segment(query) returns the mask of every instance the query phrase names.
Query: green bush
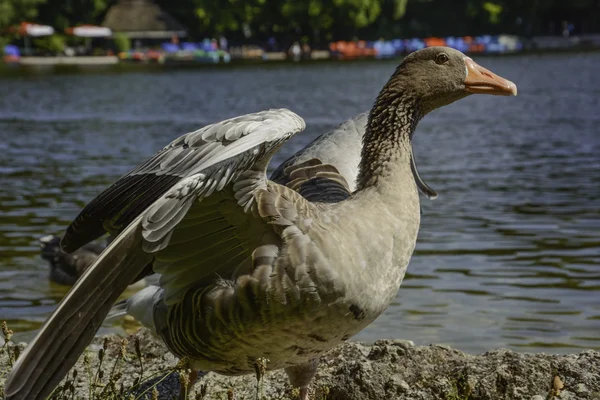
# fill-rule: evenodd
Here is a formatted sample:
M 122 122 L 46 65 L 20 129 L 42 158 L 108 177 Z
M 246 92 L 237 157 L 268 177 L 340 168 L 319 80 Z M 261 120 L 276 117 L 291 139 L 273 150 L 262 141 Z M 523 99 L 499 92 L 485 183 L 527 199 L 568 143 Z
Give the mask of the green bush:
M 119 52 L 126 52 L 130 50 L 131 48 L 131 40 L 125 35 L 121 33 L 116 33 L 114 36 L 114 43 L 116 47 Z
M 65 47 L 66 38 L 63 35 L 55 34 L 53 35 L 33 40 L 34 46 L 40 49 L 45 50 L 54 54 L 62 53 Z
M 10 42 L 8 38 L 0 36 L 0 55 L 1 57 L 4 53 L 4 49 L 5 45 L 9 44 Z

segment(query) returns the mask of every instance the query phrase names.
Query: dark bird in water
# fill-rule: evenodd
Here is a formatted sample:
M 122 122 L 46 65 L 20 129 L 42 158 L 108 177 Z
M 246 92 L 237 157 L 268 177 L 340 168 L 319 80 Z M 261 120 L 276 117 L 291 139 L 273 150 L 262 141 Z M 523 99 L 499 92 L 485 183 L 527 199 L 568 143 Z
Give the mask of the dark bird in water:
M 73 285 L 97 258 L 106 246 L 94 243 L 88 243 L 70 254 L 63 251 L 60 247 L 60 243 L 61 237 L 54 235 L 48 235 L 39 239 L 39 243 L 41 248 L 41 257 L 49 262 L 50 266 L 50 270 L 49 279 L 54 282 L 65 285 Z

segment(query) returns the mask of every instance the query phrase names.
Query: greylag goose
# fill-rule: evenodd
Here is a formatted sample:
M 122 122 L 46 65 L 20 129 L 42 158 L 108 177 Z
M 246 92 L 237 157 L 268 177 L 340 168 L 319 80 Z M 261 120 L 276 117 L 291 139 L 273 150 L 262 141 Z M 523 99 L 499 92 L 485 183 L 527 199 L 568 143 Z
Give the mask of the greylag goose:
M 286 186 L 292 180 L 290 174 L 294 166 L 313 160 L 322 164 L 331 164 L 346 181 L 350 192 L 354 191 L 357 177 L 362 145 L 362 137 L 365 131 L 369 113 L 362 113 L 348 120 L 326 133 L 319 136 L 313 141 L 280 164 L 270 176 L 272 181 Z M 70 254 L 65 253 L 60 247 L 61 237 L 56 235 L 48 235 L 39 239 L 41 250 L 41 256 L 50 263 L 50 280 L 63 285 L 73 285 L 85 271 L 106 247 L 96 243 L 88 243 Z M 418 187 L 428 198 L 434 198 L 438 195 L 420 178 L 413 157 L 413 174 Z
M 254 373 L 256 359 L 267 358 L 267 369 L 285 369 L 293 386 L 300 387 L 300 397 L 306 399 L 318 356 L 365 328 L 385 310 L 398 291 L 414 248 L 420 222 L 419 197 L 411 166 L 411 139 L 419 120 L 431 111 L 472 94 L 516 95 L 516 85 L 477 65 L 473 60 L 450 48 L 432 47 L 412 53 L 404 59 L 380 92 L 369 115 L 355 192 L 350 193 L 346 180 L 331 165 L 308 162 L 290 172 L 293 179 L 286 187 L 266 179 L 266 168 L 271 157 L 287 139 L 305 128 L 304 120 L 287 109 L 270 110 L 228 119 L 182 136 L 122 178 L 91 202 L 69 227 L 60 245 L 69 253 L 106 232 L 121 232 L 65 297 L 18 360 L 6 381 L 6 399 L 35 400 L 46 397 L 74 364 L 123 290 L 149 263 L 161 276 L 160 287 L 154 296 L 147 296 L 146 310 L 152 316 L 145 321 L 175 355 L 188 358 L 193 369 L 232 375 Z

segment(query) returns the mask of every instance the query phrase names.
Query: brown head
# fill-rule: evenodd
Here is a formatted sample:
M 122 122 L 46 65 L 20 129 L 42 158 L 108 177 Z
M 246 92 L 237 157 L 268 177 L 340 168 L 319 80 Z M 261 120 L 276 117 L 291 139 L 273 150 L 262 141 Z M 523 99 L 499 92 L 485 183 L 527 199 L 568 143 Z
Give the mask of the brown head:
M 499 76 L 480 66 L 471 59 L 459 51 L 448 47 L 432 47 L 414 52 L 407 56 L 398 67 L 381 93 L 387 92 L 388 97 L 407 96 L 417 102 L 421 116 L 435 109 L 446 105 L 472 94 L 485 94 L 513 96 L 517 94 L 517 89 L 515 84 Z

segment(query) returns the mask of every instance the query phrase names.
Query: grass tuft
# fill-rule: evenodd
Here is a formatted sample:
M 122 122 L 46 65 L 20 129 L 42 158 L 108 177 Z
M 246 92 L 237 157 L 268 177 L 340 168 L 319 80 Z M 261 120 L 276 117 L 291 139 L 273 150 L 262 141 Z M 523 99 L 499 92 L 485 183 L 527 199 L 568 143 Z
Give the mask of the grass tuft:
M 150 374 L 144 364 L 144 356 L 139 338 L 135 337 L 131 344 L 125 338 L 116 343 L 105 337 L 101 347 L 95 356 L 91 350 L 85 350 L 82 359 L 82 368 L 78 369 L 74 368 L 69 372 L 63 382 L 53 391 L 48 400 L 152 400 L 161 398 L 158 386 L 173 373 L 180 371 L 180 379 L 190 379 L 182 371 L 191 372 L 186 369 L 187 360 L 183 359 L 175 366 Z M 4 342 L 0 349 L 0 354 L 6 365 L 0 365 L 0 381 L 4 381 L 21 352 L 21 347 L 11 342 L 14 333 L 5 321 L 1 325 Z M 137 376 L 131 377 L 123 373 L 126 363 L 136 368 L 128 368 L 127 371 L 136 371 Z M 0 398 L 4 398 L 4 387 L 0 383 Z M 85 392 L 81 394 L 81 387 L 88 387 Z M 206 393 L 205 389 L 203 394 L 198 398 L 202 399 Z

